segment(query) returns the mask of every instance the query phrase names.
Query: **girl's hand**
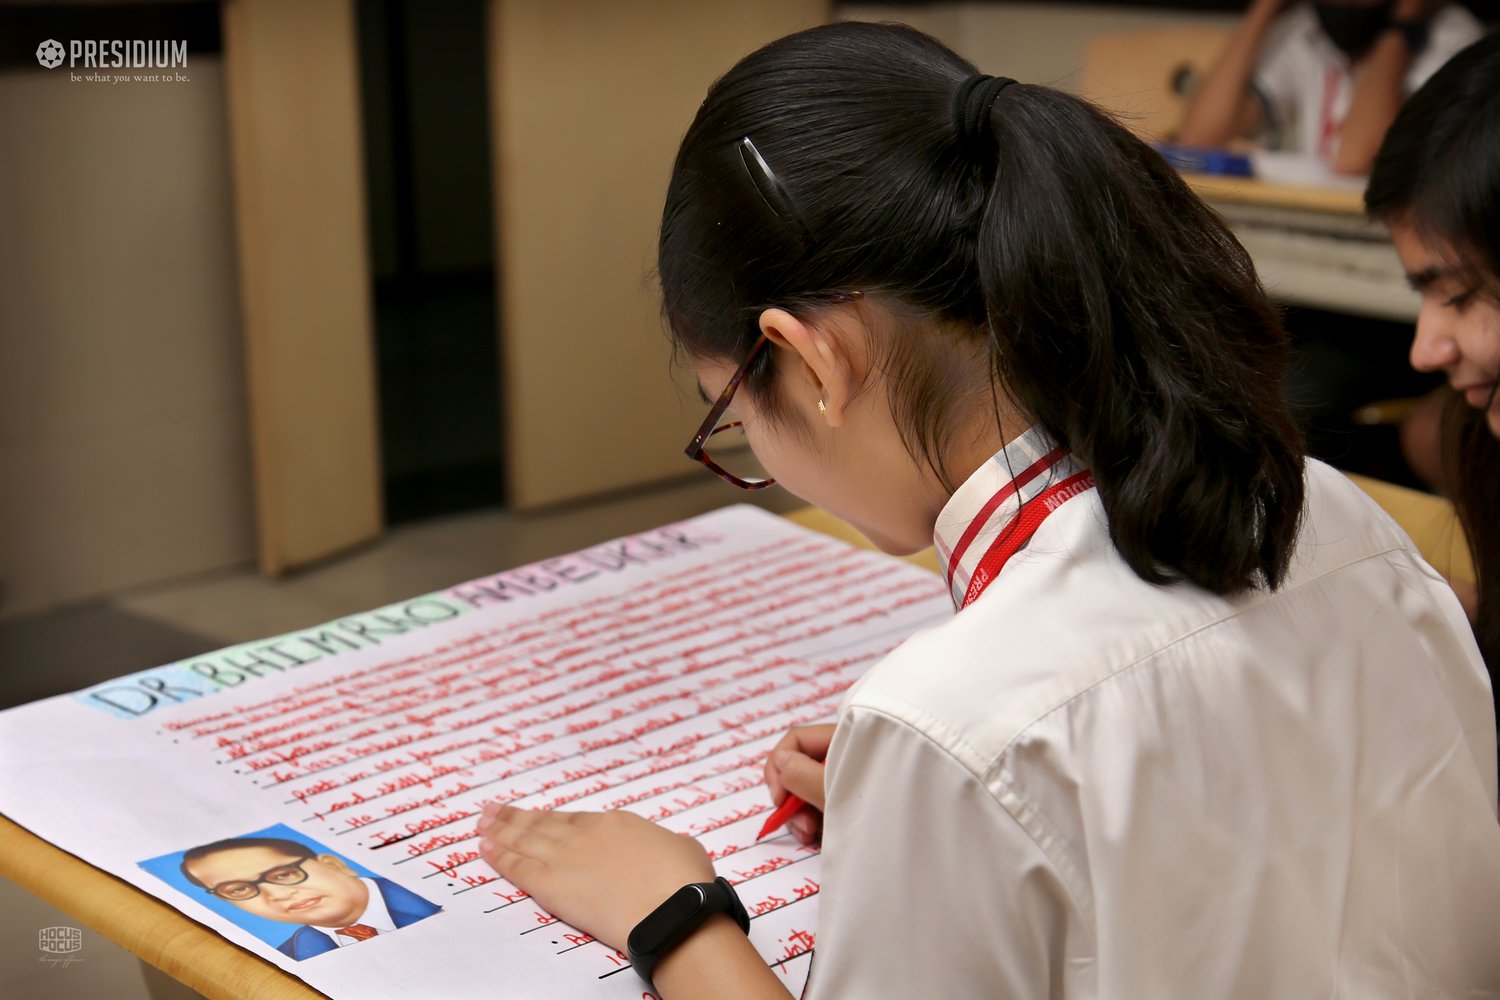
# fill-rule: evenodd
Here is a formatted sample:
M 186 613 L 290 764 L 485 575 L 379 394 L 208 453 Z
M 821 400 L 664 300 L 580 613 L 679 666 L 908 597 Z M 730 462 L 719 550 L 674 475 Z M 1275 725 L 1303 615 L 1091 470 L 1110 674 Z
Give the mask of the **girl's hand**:
M 801 843 L 808 844 L 817 842 L 821 838 L 822 814 L 825 803 L 824 778 L 824 761 L 835 730 L 831 723 L 794 728 L 772 750 L 765 766 L 765 777 L 773 802 L 779 805 L 789 793 L 796 795 L 813 808 L 801 810 L 788 821 L 788 827 Z
M 630 812 L 616 811 L 601 813 L 532 811 L 487 804 L 477 825 L 481 855 L 497 872 L 523 890 L 551 914 L 622 952 L 635 925 L 686 883 L 712 881 L 715 873 L 704 848 L 694 839 L 672 832 Z

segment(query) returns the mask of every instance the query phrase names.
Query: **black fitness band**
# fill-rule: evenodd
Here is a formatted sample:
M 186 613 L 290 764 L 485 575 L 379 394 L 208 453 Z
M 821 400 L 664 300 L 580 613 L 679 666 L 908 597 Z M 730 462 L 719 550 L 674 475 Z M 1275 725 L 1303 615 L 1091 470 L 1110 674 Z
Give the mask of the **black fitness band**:
M 643 980 L 654 989 L 652 975 L 657 964 L 712 916 L 724 912 L 733 917 L 743 931 L 748 935 L 750 918 L 733 887 L 724 877 L 718 877 L 712 882 L 686 884 L 638 923 L 627 938 L 627 953 L 633 967 Z

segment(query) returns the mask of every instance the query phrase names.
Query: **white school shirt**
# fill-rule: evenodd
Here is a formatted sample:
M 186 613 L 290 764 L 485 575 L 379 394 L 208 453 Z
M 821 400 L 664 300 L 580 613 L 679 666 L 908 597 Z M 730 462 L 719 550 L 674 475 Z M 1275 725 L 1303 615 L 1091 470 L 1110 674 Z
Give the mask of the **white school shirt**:
M 808 998 L 1108 998 L 1112 1000 L 1475 997 L 1500 995 L 1500 826 L 1497 822 L 1496 730 L 1487 676 L 1457 599 L 1389 518 L 1339 473 L 1309 460 L 1307 509 L 1290 574 L 1280 590 L 1223 598 L 1187 585 L 1151 586 L 1134 575 L 1110 545 L 1097 489 L 1057 508 L 972 605 L 900 646 L 848 692 L 827 764 L 823 883 Z M 936 525 L 940 553 L 948 553 L 979 507 L 1045 447 L 1031 431 L 975 473 L 950 499 Z
M 1253 89 L 1260 98 L 1274 146 L 1285 151 L 1315 154 L 1327 161 L 1337 150 L 1337 133 L 1346 118 L 1353 95 L 1355 72 L 1348 57 L 1329 40 L 1310 4 L 1302 3 L 1279 15 L 1269 26 L 1253 76 Z M 1420 52 L 1415 53 L 1404 79 L 1404 94 L 1409 96 L 1452 56 L 1484 34 L 1482 24 L 1466 9 L 1450 3 L 1431 19 L 1428 40 Z

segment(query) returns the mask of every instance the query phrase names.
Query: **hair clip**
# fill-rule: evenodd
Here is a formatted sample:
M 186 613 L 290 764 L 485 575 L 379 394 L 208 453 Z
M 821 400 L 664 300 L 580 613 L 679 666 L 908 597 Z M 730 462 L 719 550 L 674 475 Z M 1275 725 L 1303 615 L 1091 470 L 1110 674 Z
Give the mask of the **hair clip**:
M 805 250 L 812 250 L 817 245 L 809 229 L 797 211 L 790 197 L 748 135 L 735 143 L 743 164 L 755 188 L 767 206 L 784 224 Z

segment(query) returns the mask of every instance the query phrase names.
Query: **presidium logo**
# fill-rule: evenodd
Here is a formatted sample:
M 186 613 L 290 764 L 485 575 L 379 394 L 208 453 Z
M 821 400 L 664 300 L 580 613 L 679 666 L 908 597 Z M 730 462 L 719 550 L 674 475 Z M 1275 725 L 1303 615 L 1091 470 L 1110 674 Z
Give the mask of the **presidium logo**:
M 63 62 L 66 52 L 62 44 L 55 40 L 49 39 L 40 44 L 36 53 L 39 63 L 44 67 L 50 69 L 55 68 Z
M 68 74 L 73 82 L 107 83 L 130 83 L 189 82 L 189 76 L 175 70 L 187 67 L 187 44 L 185 40 L 82 40 L 74 39 L 65 44 L 55 39 L 47 39 L 39 44 L 35 54 L 39 64 L 49 70 L 59 68 L 65 61 L 71 69 L 88 69 L 96 72 Z M 110 69 L 154 72 L 99 72 Z M 159 70 L 173 70 L 168 74 Z

